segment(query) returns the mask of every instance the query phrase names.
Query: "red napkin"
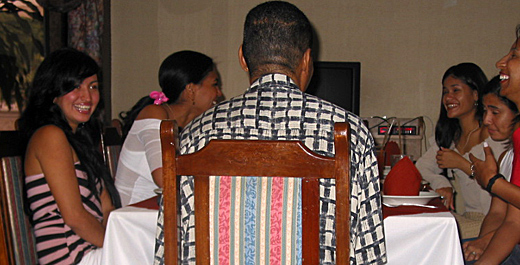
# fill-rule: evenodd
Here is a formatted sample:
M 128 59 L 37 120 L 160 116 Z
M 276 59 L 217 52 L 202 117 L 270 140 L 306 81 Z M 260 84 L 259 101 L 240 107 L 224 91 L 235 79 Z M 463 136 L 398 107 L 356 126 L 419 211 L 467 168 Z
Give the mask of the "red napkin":
M 422 178 L 421 175 L 411 160 L 406 156 L 397 162 L 385 178 L 383 188 L 384 195 L 403 196 L 418 196 L 421 186 L 421 182 Z
M 384 147 L 379 153 L 377 157 L 380 175 L 382 175 L 385 166 L 390 166 L 391 164 L 391 159 L 392 155 L 396 155 L 401 154 L 401 151 L 398 145 L 395 141 L 388 141 L 386 145 Z

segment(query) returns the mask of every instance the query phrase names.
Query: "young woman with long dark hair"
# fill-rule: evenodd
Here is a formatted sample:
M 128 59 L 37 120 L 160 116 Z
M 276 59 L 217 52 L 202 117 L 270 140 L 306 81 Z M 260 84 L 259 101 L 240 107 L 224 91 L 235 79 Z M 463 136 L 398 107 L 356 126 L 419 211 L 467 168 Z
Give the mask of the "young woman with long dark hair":
M 159 70 L 159 83 L 162 91 L 153 91 L 150 95 L 143 98 L 128 112 L 123 114 L 123 135 L 125 139 L 120 156 L 116 176 L 116 186 L 120 193 L 123 205 L 134 203 L 155 196 L 154 189 L 162 187 L 162 162 L 159 130 L 161 121 L 167 119 L 175 120 L 179 126 L 183 127 L 206 110 L 214 106 L 222 95 L 220 88 L 221 84 L 218 73 L 211 58 L 203 54 L 192 51 L 181 51 L 172 54 L 163 61 Z
M 28 103 L 19 121 L 20 128 L 29 139 L 24 164 L 27 195 L 37 243 L 37 251 L 40 264 L 99 264 L 104 238 L 106 221 L 111 210 L 120 206 L 120 198 L 98 148 L 102 107 L 98 77 L 99 68 L 95 61 L 87 55 L 76 50 L 65 48 L 51 53 L 40 65 L 35 75 L 33 84 L 28 93 Z
M 488 80 L 479 66 L 472 63 L 462 63 L 451 67 L 445 72 L 442 78 L 442 95 L 440 115 L 435 130 L 435 139 L 430 140 L 431 145 L 429 150 L 417 161 L 416 165 L 424 179 L 428 181 L 433 189 L 442 196 L 445 204 L 448 208 L 456 210 L 462 237 L 466 238 L 477 237 L 481 223 L 490 208 L 491 196 L 479 186 L 477 182 L 471 178 L 471 164 L 469 160 L 469 154 L 471 153 L 478 157 L 483 158 L 482 144 L 487 138 L 497 155 L 501 154 L 504 149 L 503 145 L 489 138 L 489 134 L 482 124 L 483 107 L 481 100 L 481 92 Z M 454 196 L 454 190 L 459 194 L 464 203 L 459 205 L 460 208 L 455 209 Z

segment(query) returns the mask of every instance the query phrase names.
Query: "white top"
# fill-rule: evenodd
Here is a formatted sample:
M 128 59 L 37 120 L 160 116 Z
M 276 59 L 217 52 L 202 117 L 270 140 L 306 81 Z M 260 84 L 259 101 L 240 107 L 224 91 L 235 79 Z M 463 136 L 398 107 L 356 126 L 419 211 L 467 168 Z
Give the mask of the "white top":
M 120 194 L 121 198 L 122 206 L 135 203 L 155 196 L 154 189 L 158 188 L 153 179 L 151 173 L 155 170 L 162 167 L 162 157 L 160 139 L 160 126 L 161 120 L 157 119 L 144 119 L 135 121 L 126 138 L 121 151 L 116 174 L 115 183 L 116 187 Z
M 488 213 L 491 202 L 491 195 L 478 184 L 475 179 L 470 178 L 466 173 L 459 169 L 448 169 L 448 178 L 457 178 L 461 190 L 456 190 L 461 194 L 464 200 L 465 212 L 479 212 L 484 214 Z M 419 159 L 416 163 L 416 167 L 420 172 L 423 178 L 428 181 L 434 190 L 445 187 L 452 187 L 450 181 L 445 177 L 441 175 L 443 170 L 437 166 L 436 155 L 439 148 L 436 143 L 434 137 L 430 137 L 430 148 Z M 496 160 L 504 150 L 506 146 L 504 141 L 498 142 L 488 137 L 485 141 L 489 144 L 495 156 Z M 485 156 L 482 143 L 474 146 L 468 153 L 462 154 L 462 157 L 469 161 L 469 153 L 473 154 L 476 158 L 483 160 Z M 450 149 L 458 153 L 458 151 L 453 143 L 451 144 Z
M 510 181 L 511 176 L 512 172 L 512 168 L 514 155 L 513 148 L 512 148 L 510 149 L 509 149 L 502 159 L 500 166 L 499 172 L 504 176 L 507 181 Z

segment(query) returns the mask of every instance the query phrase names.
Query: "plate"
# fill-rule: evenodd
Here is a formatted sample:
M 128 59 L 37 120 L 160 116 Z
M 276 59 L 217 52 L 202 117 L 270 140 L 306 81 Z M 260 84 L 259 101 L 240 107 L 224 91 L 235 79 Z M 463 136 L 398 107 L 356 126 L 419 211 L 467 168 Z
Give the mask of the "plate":
M 388 204 L 394 206 L 396 206 L 404 204 L 415 204 L 426 205 L 431 199 L 436 198 L 441 196 L 437 193 L 433 191 L 421 191 L 419 195 L 420 196 L 401 196 L 383 195 L 383 203 Z
M 153 190 L 155 194 L 156 193 L 157 195 L 161 195 L 163 191 L 163 189 L 162 188 L 158 188 Z

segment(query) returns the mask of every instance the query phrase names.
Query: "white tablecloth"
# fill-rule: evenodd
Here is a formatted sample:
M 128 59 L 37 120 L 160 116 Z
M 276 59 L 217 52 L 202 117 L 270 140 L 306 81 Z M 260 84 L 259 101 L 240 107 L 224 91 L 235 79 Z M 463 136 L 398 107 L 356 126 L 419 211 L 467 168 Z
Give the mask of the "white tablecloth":
M 114 211 L 110 214 L 105 235 L 103 250 L 102 264 L 137 265 L 153 264 L 156 226 L 157 221 L 158 211 L 147 209 L 127 206 Z
M 453 265 L 464 264 L 463 259 L 456 221 L 452 214 L 448 212 L 439 212 L 437 213 L 428 213 L 409 215 L 388 216 L 384 221 L 388 261 L 388 265 L 394 265 L 447 264 Z
M 415 265 L 426 264 L 448 264 L 452 265 L 463 264 L 463 259 L 455 218 L 448 212 L 409 215 L 389 216 L 384 221 L 388 261 L 388 265 L 400 265 L 411 264 Z M 133 207 L 124 207 L 111 213 L 108 221 L 103 250 L 103 264 L 131 265 L 136 264 L 153 264 L 157 210 L 152 210 Z

